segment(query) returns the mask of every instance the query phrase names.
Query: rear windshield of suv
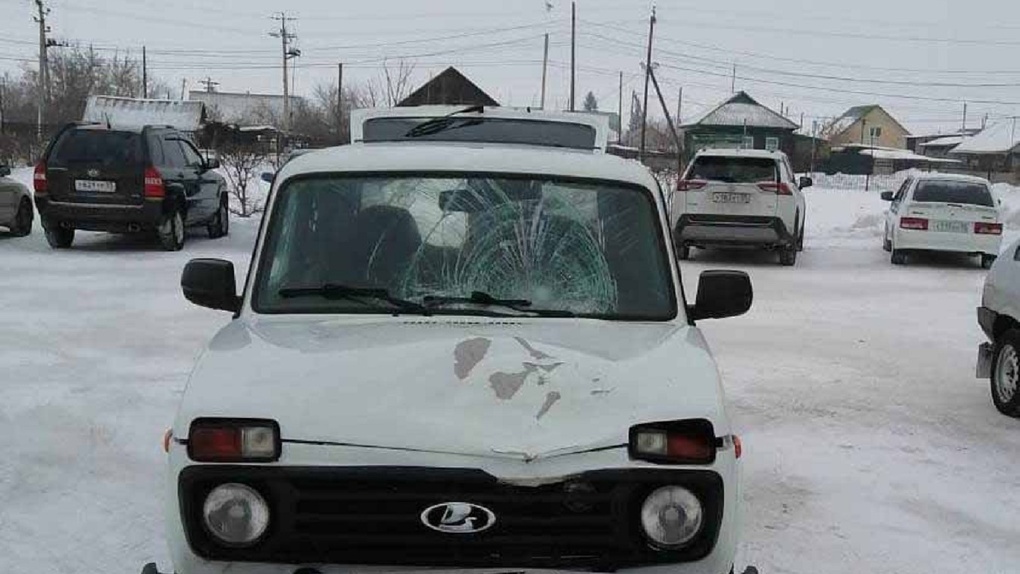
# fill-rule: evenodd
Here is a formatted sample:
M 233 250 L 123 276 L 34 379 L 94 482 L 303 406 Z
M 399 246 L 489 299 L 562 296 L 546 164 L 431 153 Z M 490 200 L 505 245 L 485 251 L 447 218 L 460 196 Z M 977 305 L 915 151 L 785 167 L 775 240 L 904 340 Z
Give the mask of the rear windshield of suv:
M 688 174 L 687 179 L 717 181 L 732 183 L 751 183 L 763 181 L 775 181 L 778 175 L 776 162 L 772 159 L 768 158 L 725 156 L 701 156 L 696 158 Z
M 466 117 L 452 117 L 445 119 L 448 124 L 431 132 L 414 134 L 413 129 L 433 119 L 406 117 L 370 119 L 364 125 L 363 142 L 375 142 L 413 140 L 426 140 L 460 142 L 502 143 L 591 150 L 596 147 L 596 130 L 589 125 L 560 122 L 503 118 L 481 118 L 470 116 Z
M 47 161 L 48 166 L 66 167 L 85 164 L 107 166 L 137 166 L 145 162 L 140 134 L 135 132 L 88 129 L 74 129 L 64 133 L 56 143 Z
M 992 207 L 996 205 L 988 187 L 980 183 L 961 182 L 945 180 L 946 181 L 926 181 L 919 184 L 913 195 L 913 202 L 931 202 L 965 204 Z

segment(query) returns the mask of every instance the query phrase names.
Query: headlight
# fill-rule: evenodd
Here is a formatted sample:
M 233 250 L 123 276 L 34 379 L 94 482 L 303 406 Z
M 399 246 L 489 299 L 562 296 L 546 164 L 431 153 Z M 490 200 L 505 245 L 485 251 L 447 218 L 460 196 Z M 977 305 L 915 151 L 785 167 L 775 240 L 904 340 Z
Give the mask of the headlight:
M 688 490 L 679 486 L 666 486 L 653 491 L 644 501 L 641 511 L 641 523 L 646 534 L 655 547 L 668 550 L 681 547 L 689 543 L 700 531 L 703 521 L 702 505 L 696 496 Z
M 246 485 L 235 483 L 227 483 L 214 488 L 206 498 L 203 507 L 203 519 L 207 529 L 217 541 L 229 546 L 247 546 L 255 543 L 266 531 L 269 521 L 269 508 L 264 498 L 254 489 Z

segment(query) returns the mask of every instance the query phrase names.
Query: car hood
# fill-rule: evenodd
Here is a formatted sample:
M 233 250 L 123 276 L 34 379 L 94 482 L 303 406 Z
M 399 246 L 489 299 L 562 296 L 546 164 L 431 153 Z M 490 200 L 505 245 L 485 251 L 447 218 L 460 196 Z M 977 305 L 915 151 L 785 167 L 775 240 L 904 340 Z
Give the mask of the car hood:
M 588 320 L 536 319 L 506 321 L 398 317 L 342 320 L 279 319 L 237 320 L 217 334 L 195 368 L 177 418 L 173 434 L 186 438 L 189 424 L 196 417 L 252 417 L 278 420 L 283 440 L 490 456 L 509 455 L 529 458 L 626 444 L 629 427 L 637 423 L 705 417 L 715 425 L 717 436 L 729 433 L 716 366 L 700 332 L 691 326 L 662 323 L 623 323 Z

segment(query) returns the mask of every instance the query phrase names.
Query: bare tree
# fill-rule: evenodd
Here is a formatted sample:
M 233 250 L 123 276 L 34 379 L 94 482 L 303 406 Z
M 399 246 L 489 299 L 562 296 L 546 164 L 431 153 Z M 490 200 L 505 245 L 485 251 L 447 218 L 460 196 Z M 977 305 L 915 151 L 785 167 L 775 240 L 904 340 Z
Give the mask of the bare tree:
M 265 198 L 258 193 L 257 178 L 267 163 L 267 155 L 261 147 L 253 145 L 232 144 L 223 147 L 219 152 L 221 164 L 229 185 L 229 193 L 233 201 L 230 209 L 232 213 L 245 218 L 263 212 Z
M 383 72 L 382 77 L 370 81 L 364 85 L 362 89 L 357 92 L 357 107 L 392 107 L 404 99 L 410 93 L 411 79 L 415 66 L 402 59 L 392 68 L 388 62 L 383 62 Z

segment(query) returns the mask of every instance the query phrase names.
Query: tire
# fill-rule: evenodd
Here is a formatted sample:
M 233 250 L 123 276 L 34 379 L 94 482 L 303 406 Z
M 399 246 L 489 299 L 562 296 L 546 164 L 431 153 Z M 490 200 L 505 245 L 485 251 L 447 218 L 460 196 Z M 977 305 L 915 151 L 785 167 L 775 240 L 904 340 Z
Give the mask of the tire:
M 75 232 L 74 228 L 65 228 L 55 225 L 53 226 L 44 226 L 45 235 L 48 243 L 54 249 L 65 249 L 70 247 L 73 243 Z
M 981 257 L 981 267 L 984 269 L 990 269 L 998 257 L 996 255 L 982 254 Z
M 883 250 L 887 252 L 892 252 L 893 248 L 892 247 L 892 242 L 888 235 L 888 229 L 887 227 L 883 236 Z
M 682 261 L 686 261 L 690 259 L 691 255 L 691 247 L 686 245 L 677 246 L 677 255 L 678 259 Z
M 31 202 L 27 198 L 23 198 L 21 201 L 13 223 L 10 229 L 13 236 L 18 237 L 28 236 L 31 232 L 34 218 L 34 213 Z
M 993 354 L 992 371 L 990 378 L 990 387 L 993 403 L 1000 413 L 1015 418 L 1020 418 L 1020 330 L 1011 329 L 996 340 Z
M 797 241 L 797 252 L 803 252 L 804 248 L 804 242 L 805 230 L 806 218 L 801 221 L 800 228 L 800 232 Z
M 905 265 L 907 262 L 907 254 L 903 250 L 891 249 L 891 263 L 894 265 Z
M 779 252 L 779 261 L 782 266 L 792 266 L 796 264 L 798 250 L 795 244 L 794 246 L 786 247 L 782 248 Z
M 185 230 L 183 212 L 179 209 L 175 209 L 162 217 L 157 228 L 157 235 L 163 249 L 167 251 L 179 251 L 183 248 L 185 240 Z
M 221 196 L 220 205 L 212 220 L 207 227 L 208 234 L 210 239 L 217 239 L 225 236 L 229 234 L 229 212 L 227 203 L 228 199 L 224 192 Z

